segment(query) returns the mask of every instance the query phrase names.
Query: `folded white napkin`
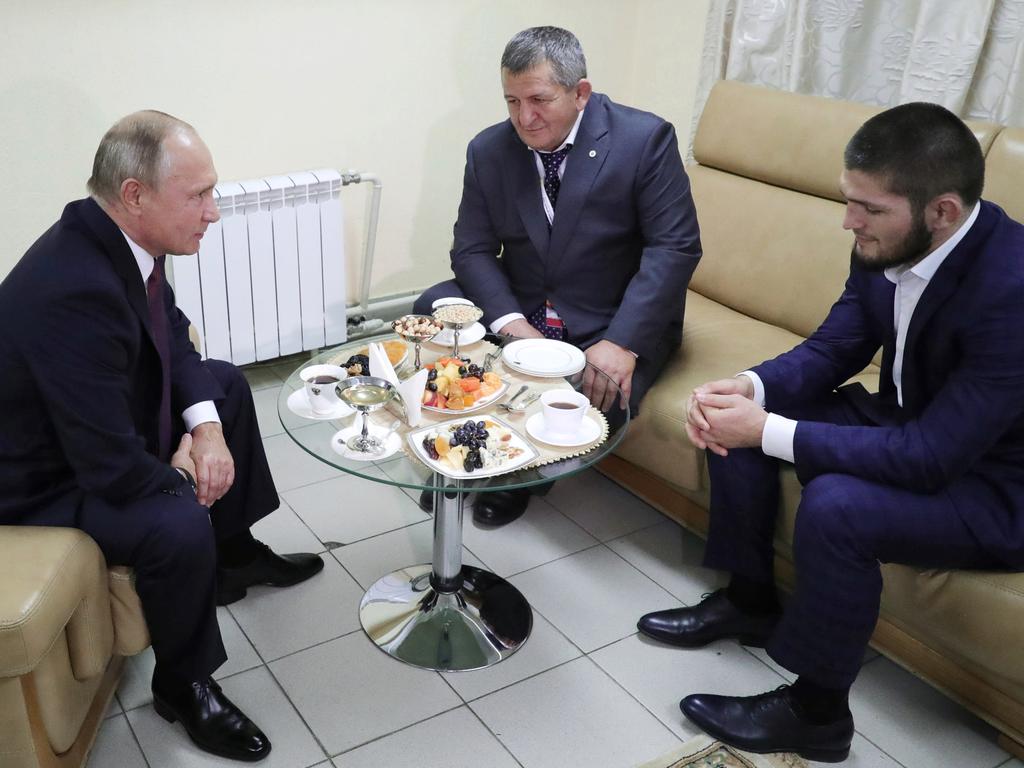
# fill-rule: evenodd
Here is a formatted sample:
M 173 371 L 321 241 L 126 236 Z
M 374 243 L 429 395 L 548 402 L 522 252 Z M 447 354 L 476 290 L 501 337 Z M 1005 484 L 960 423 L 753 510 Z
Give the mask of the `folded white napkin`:
M 417 427 L 421 420 L 421 405 L 422 395 L 426 387 L 428 371 L 423 369 L 404 381 L 400 381 L 382 345 L 378 343 L 370 343 L 368 351 L 370 375 L 387 380 L 397 389 L 405 409 L 406 421 L 410 427 Z

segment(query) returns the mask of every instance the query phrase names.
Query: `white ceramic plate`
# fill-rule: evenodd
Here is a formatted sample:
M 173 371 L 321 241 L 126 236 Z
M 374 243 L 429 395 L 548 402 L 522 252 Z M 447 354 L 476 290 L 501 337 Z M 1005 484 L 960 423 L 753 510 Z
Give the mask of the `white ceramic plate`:
M 510 343 L 504 347 L 502 355 L 503 362 L 512 369 L 530 375 L 545 377 L 563 377 L 577 373 L 585 367 L 586 361 L 584 353 L 576 347 L 564 342 L 548 339 L 524 339 Z
M 501 385 L 498 390 L 488 397 L 477 401 L 471 406 L 460 411 L 446 408 L 439 408 L 434 406 L 421 405 L 422 409 L 424 410 L 456 416 L 467 413 L 472 413 L 493 404 L 503 396 L 507 391 L 509 387 L 508 382 L 502 381 Z
M 347 459 L 359 461 L 376 461 L 389 457 L 401 449 L 401 437 L 397 432 L 393 432 L 384 440 L 384 449 L 382 453 L 374 454 L 357 452 L 348 448 L 346 443 L 349 438 L 360 433 L 362 427 L 361 422 L 345 428 L 336 433 L 331 439 L 330 444 L 335 453 Z M 381 437 L 385 428 L 377 427 L 371 425 L 368 430 L 371 436 Z
M 461 330 L 459 337 L 460 346 L 474 343 L 481 340 L 487 332 L 485 328 L 479 321 Z M 430 343 L 448 347 L 454 346 L 454 331 L 450 329 L 445 329 L 430 339 Z
M 530 463 L 537 459 L 539 455 L 535 448 L 506 422 L 494 416 L 488 416 L 483 419 L 458 418 L 443 422 L 411 432 L 407 435 L 407 439 L 415 454 L 427 466 L 445 476 L 454 479 L 475 479 L 491 477 L 513 471 Z M 457 470 L 444 461 L 431 459 L 423 445 L 423 439 L 430 432 L 443 433 L 449 425 L 462 423 L 468 420 L 481 420 L 492 421 L 511 431 L 511 442 L 513 446 L 522 449 L 522 453 L 496 467 L 479 469 L 469 472 Z
M 325 414 L 314 413 L 310 404 L 305 389 L 300 389 L 293 392 L 287 399 L 287 405 L 290 410 L 297 415 L 304 418 L 318 420 L 332 420 L 346 417 L 355 411 L 344 402 L 339 402 L 337 407 L 329 413 Z
M 537 412 L 527 419 L 525 426 L 527 433 L 535 439 L 547 444 L 562 447 L 575 447 L 585 445 L 597 439 L 601 433 L 601 427 L 595 420 L 585 416 L 579 432 L 576 436 L 554 435 L 546 433 L 543 412 Z

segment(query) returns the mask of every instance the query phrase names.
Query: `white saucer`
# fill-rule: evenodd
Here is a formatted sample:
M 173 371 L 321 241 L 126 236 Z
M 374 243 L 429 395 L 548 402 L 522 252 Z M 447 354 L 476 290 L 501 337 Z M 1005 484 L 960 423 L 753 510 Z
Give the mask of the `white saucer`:
M 324 414 L 315 413 L 310 404 L 305 389 L 300 389 L 293 392 L 287 399 L 287 405 L 290 410 L 297 415 L 304 418 L 318 420 L 331 420 L 344 418 L 355 411 L 345 403 L 339 402 L 337 407 L 331 412 Z
M 344 458 L 359 461 L 376 461 L 389 457 L 402 448 L 402 440 L 397 431 L 391 433 L 385 441 L 384 449 L 381 453 L 375 454 L 362 453 L 353 451 L 347 447 L 346 442 L 350 437 L 361 432 L 361 423 L 344 428 L 332 436 L 330 444 L 333 451 Z M 370 426 L 369 435 L 380 437 L 384 430 L 380 427 Z
M 482 339 L 486 333 L 485 327 L 480 322 L 476 322 L 460 331 L 459 338 L 460 346 L 474 343 Z M 441 346 L 452 347 L 454 344 L 454 331 L 451 329 L 444 329 L 429 340 L 432 344 L 437 344 Z
M 595 420 L 588 417 L 584 417 L 579 433 L 575 436 L 559 435 L 548 434 L 545 430 L 543 412 L 537 412 L 527 419 L 525 426 L 525 430 L 531 437 L 547 444 L 562 447 L 575 447 L 587 444 L 597 439 L 601 433 L 601 425 Z

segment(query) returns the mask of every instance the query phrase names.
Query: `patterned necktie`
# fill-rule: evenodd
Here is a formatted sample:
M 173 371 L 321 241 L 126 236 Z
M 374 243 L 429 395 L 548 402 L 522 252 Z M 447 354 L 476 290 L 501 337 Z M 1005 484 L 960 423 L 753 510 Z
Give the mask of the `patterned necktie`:
M 165 268 L 164 264 L 165 256 L 155 257 L 154 267 L 146 283 L 147 299 L 152 334 L 161 360 L 162 382 L 158 430 L 158 457 L 162 460 L 169 460 L 171 443 L 170 364 L 170 353 L 168 321 L 164 298 Z
M 562 320 L 555 311 L 550 301 L 546 302 L 526 318 L 530 325 L 547 338 L 562 341 L 567 340 L 567 330 Z
M 559 168 L 573 145 L 569 144 L 557 151 L 548 153 L 538 152 L 544 171 L 544 188 L 554 210 L 556 206 L 560 185 Z

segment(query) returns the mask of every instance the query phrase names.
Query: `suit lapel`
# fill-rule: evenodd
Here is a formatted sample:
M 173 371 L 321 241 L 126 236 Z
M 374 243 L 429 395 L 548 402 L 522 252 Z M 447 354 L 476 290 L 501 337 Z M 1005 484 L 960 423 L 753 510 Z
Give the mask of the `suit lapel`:
M 77 213 L 91 235 L 100 245 L 110 260 L 114 270 L 124 282 L 126 295 L 130 305 L 139 318 L 152 343 L 157 347 L 152 331 L 147 298 L 137 262 L 123 234 L 113 221 L 93 199 L 89 198 L 78 202 Z
M 978 218 L 965 236 L 941 264 L 926 287 L 913 313 L 905 342 L 902 380 L 904 396 L 904 408 L 909 405 L 908 390 L 912 389 L 911 396 L 916 395 L 916 388 L 906 386 L 917 379 L 913 354 L 926 327 L 939 308 L 953 295 L 975 259 L 981 245 L 988 237 L 996 222 L 998 215 L 989 205 L 983 202 Z
M 609 153 L 609 140 L 607 116 L 603 98 L 595 95 L 588 104 L 576 136 L 576 141 L 568 155 L 559 193 L 551 234 L 550 253 L 563 254 L 577 225 L 588 194 Z
M 542 188 L 534 154 L 518 137 L 509 121 L 507 125 L 510 141 L 505 155 L 506 159 L 505 164 L 512 193 L 522 222 L 538 255 L 542 259 L 546 258 L 549 246 L 550 235 L 541 197 Z

